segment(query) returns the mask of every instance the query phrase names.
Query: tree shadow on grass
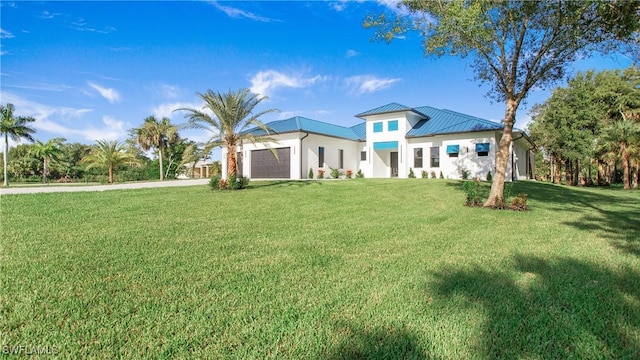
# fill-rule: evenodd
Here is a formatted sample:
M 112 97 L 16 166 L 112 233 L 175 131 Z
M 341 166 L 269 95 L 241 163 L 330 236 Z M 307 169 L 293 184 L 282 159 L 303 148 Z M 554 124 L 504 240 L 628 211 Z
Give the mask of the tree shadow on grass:
M 576 220 L 562 222 L 564 224 L 582 231 L 597 231 L 600 236 L 608 240 L 614 248 L 633 255 L 640 256 L 640 200 L 635 194 L 624 190 L 601 189 L 597 188 L 583 189 L 531 181 L 519 181 L 507 186 L 511 186 L 510 195 L 505 192 L 505 196 L 514 196 L 521 192 L 527 194 L 529 199 L 542 204 L 538 205 L 556 211 L 576 213 L 581 216 Z M 482 198 L 487 198 L 490 187 L 490 183 L 482 183 L 480 189 Z M 446 184 L 462 191 L 463 181 Z M 626 194 L 630 196 L 617 196 Z M 531 207 L 535 210 L 535 204 Z
M 484 309 L 485 318 L 478 333 L 482 336 L 477 349 L 471 349 L 481 357 L 504 358 L 640 358 L 640 273 L 635 269 L 624 269 L 614 272 L 598 265 L 567 258 L 547 259 L 519 255 L 514 257 L 515 271 L 460 270 L 455 268 L 436 273 L 435 291 L 445 307 L 451 306 L 451 299 L 461 296 L 472 306 L 477 305 Z
M 428 359 L 426 352 L 422 347 L 416 336 L 406 329 L 393 326 L 388 326 L 370 329 L 348 324 L 338 325 L 338 330 L 343 339 L 339 345 L 328 354 L 323 354 L 321 358 L 334 360 L 343 359 Z

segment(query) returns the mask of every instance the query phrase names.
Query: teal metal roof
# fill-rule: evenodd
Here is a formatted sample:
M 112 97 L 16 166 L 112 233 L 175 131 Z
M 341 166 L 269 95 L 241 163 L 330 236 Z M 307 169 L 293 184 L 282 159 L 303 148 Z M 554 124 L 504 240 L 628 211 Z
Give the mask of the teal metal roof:
M 443 110 L 437 109 L 427 106 L 423 106 L 415 108 L 416 112 L 424 114 L 426 119 L 421 120 L 412 127 L 407 133 L 407 137 L 419 137 L 436 135 L 441 134 L 471 132 L 481 131 L 502 130 L 504 126 L 499 123 L 449 110 Z
M 388 113 L 406 111 L 412 111 L 413 109 L 409 107 L 396 103 L 389 103 L 389 104 L 373 109 L 364 112 L 355 116 L 362 118 L 362 117 L 371 115 Z
M 288 119 L 280 120 L 267 123 L 265 125 L 276 133 L 279 134 L 299 131 L 312 133 L 357 141 L 365 139 L 365 124 L 359 124 L 350 128 L 324 122 L 303 117 L 297 116 Z M 254 128 L 247 131 L 255 135 L 264 135 L 262 129 Z

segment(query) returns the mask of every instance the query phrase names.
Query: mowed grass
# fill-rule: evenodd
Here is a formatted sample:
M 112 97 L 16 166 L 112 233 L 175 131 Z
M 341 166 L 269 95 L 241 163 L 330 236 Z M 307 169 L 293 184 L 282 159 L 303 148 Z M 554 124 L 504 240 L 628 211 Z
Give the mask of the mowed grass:
M 55 346 L 63 358 L 304 358 L 308 359 L 379 358 L 452 359 L 477 358 L 640 358 L 640 193 L 608 189 L 580 189 L 529 182 L 515 183 L 510 194 L 529 193 L 531 212 L 516 212 L 464 207 L 460 182 L 422 179 L 398 180 L 367 180 L 295 182 L 254 182 L 249 189 L 235 192 L 212 192 L 206 186 L 196 187 L 1 196 L 2 238 L 0 281 L 2 345 Z

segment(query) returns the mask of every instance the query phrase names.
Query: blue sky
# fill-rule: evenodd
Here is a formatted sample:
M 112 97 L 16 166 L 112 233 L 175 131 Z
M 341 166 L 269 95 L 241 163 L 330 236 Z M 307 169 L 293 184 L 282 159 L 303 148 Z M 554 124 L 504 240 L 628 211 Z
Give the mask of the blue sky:
M 474 81 L 469 61 L 456 58 L 424 58 L 419 35 L 414 32 L 389 44 L 370 41 L 374 31 L 362 28 L 363 17 L 392 7 L 393 1 L 371 1 L 203 2 L 12 2 L 2 0 L 1 5 L 0 104 L 14 103 L 17 115 L 36 116 L 37 140 L 64 137 L 70 142 L 92 143 L 98 139 L 126 139 L 128 129 L 139 126 L 148 115 L 169 116 L 176 125 L 184 122 L 183 114 L 171 112 L 178 107 L 201 107 L 195 92 L 235 90 L 245 88 L 269 97 L 260 109 L 277 108 L 282 112 L 263 117 L 264 122 L 298 115 L 347 126 L 361 122 L 353 115 L 392 102 L 413 106 L 426 105 L 453 110 L 496 121 L 502 118 L 505 106 L 485 98 L 487 88 Z M 591 57 L 575 64 L 575 70 L 629 67 L 630 59 L 619 57 Z M 531 94 L 527 104 L 519 109 L 517 126 L 524 127 L 529 119 L 528 107 L 548 98 L 550 91 L 539 89 Z M 211 135 L 191 130 L 181 132 L 182 136 L 203 142 Z

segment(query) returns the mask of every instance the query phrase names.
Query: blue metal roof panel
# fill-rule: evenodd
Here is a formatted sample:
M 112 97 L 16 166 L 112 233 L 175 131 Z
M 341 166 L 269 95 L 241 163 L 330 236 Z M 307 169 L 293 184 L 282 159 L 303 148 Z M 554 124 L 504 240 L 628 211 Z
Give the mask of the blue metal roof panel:
M 356 135 L 359 139 L 360 140 L 366 140 L 366 122 L 364 122 L 359 124 L 358 124 L 351 127 L 350 128 Z
M 372 109 L 356 115 L 356 117 L 361 117 L 371 115 L 389 113 L 394 112 L 407 111 L 411 111 L 412 108 L 396 103 L 392 103 L 373 109 Z
M 482 131 L 499 130 L 503 128 L 502 124 L 460 113 L 448 110 L 440 110 L 426 106 L 416 108 L 416 110 L 428 116 L 429 118 L 418 122 L 407 133 L 407 137 L 417 137 L 441 134 Z
M 310 132 L 318 134 L 347 139 L 352 140 L 356 140 L 364 139 L 364 136 L 360 137 L 352 128 L 349 128 L 338 125 L 327 123 L 303 117 L 296 116 L 288 119 L 274 121 L 264 124 L 277 133 L 283 133 L 299 131 L 304 132 Z M 264 135 L 264 132 L 258 128 L 253 128 L 246 131 L 254 135 Z

